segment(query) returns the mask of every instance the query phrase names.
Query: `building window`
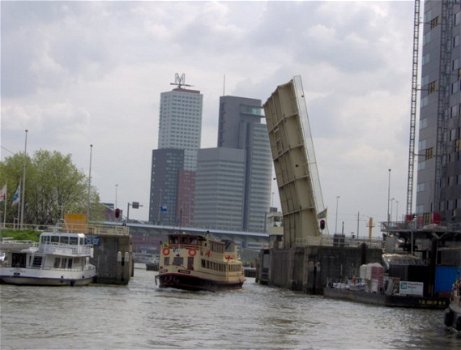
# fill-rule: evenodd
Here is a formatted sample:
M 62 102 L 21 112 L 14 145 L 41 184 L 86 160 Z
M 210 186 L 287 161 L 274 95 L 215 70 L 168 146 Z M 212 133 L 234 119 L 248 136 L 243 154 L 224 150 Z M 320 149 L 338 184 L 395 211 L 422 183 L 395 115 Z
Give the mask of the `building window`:
M 461 151 L 461 139 L 457 139 L 459 140 L 456 140 L 456 151 L 459 151 L 457 152 Z
M 432 159 L 433 155 L 433 147 L 432 147 L 425 149 L 425 160 L 427 160 Z
M 433 81 L 428 84 L 428 93 L 430 94 L 436 91 L 437 89 L 437 81 Z
M 457 47 L 459 45 L 460 41 L 460 37 L 461 36 L 457 35 L 453 37 L 453 47 Z
M 439 16 L 438 16 L 434 18 L 433 18 L 430 23 L 431 29 L 431 30 L 438 26 L 439 22 Z
M 451 106 L 451 117 L 457 117 L 459 112 L 459 106 L 458 104 Z

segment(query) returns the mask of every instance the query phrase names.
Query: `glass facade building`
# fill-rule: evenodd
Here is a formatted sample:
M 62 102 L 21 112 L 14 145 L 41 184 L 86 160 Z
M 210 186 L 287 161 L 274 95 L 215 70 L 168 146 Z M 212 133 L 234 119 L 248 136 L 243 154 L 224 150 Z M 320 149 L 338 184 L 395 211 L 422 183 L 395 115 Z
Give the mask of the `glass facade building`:
M 452 0 L 424 1 L 424 11 L 423 30 L 420 107 L 417 164 L 416 211 L 418 224 L 440 223 L 447 224 L 461 222 L 461 119 L 460 115 L 461 103 L 461 15 L 460 2 Z

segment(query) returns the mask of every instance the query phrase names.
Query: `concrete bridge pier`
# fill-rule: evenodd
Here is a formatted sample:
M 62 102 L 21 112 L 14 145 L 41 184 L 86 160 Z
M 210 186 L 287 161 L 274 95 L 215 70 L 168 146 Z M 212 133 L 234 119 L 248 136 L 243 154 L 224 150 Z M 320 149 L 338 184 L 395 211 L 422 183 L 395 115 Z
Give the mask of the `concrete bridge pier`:
M 89 261 L 96 266 L 97 275 L 95 283 L 128 285 L 131 276 L 133 276 L 133 262 L 131 236 L 128 234 L 120 234 L 100 233 L 89 235 L 89 238 L 93 241 L 94 247 L 94 251 L 93 258 Z

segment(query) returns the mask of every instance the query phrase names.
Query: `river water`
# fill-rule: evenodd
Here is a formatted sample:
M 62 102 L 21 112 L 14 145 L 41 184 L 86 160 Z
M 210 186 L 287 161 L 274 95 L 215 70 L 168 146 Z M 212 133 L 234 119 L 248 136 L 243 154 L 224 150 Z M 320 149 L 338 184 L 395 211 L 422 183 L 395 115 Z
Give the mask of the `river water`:
M 388 308 L 334 300 L 256 284 L 254 280 L 249 277 L 241 290 L 215 292 L 189 292 L 170 289 L 159 289 L 154 282 L 154 272 L 136 267 L 134 275 L 127 286 L 95 285 L 84 287 L 33 287 L 0 285 L 1 327 L 1 349 L 168 349 L 340 349 L 461 349 L 461 336 L 445 330 L 443 326 L 443 311 Z

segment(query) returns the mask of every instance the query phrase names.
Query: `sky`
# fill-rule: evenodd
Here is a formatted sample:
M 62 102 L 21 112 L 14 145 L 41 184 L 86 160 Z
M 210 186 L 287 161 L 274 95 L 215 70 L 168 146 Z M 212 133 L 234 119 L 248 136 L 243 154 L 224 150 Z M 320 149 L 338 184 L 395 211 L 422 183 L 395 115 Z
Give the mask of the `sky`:
M 360 236 L 366 235 L 368 218 L 372 216 L 377 225 L 373 230 L 374 236 L 379 236 L 379 222 L 387 220 L 388 206 L 393 219 L 400 219 L 406 208 L 410 114 L 414 1 L 299 1 L 197 2 L 119 1 L 83 2 L 77 1 L 19 2 L 1 1 L 1 159 L 24 151 L 27 128 L 27 151 L 29 155 L 41 149 L 70 154 L 76 167 L 88 176 L 92 144 L 91 178 L 103 202 L 115 203 L 125 211 L 129 202 L 138 201 L 143 207 L 130 210 L 130 219 L 148 220 L 152 149 L 157 149 L 160 92 L 171 91 L 176 73 L 185 74 L 187 83 L 203 93 L 202 148 L 216 147 L 219 105 L 219 97 L 225 94 L 259 99 L 264 103 L 275 89 L 297 75 L 301 75 L 318 166 L 330 233 L 336 230 L 349 234 L 358 230 Z M 279 206 L 278 193 L 274 182 L 273 206 Z

